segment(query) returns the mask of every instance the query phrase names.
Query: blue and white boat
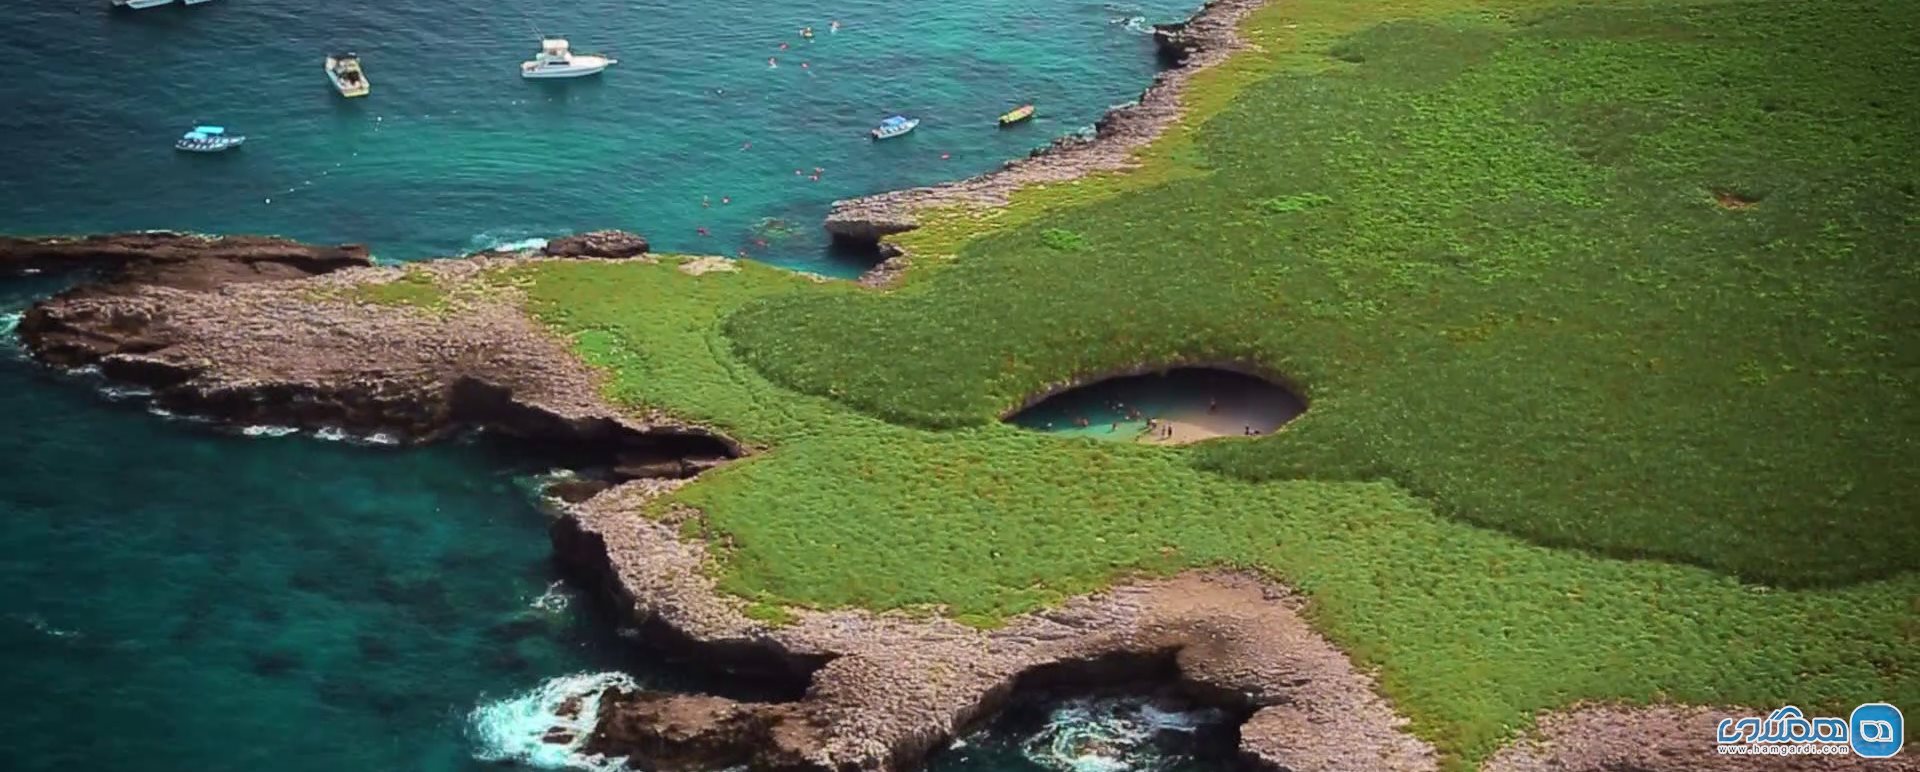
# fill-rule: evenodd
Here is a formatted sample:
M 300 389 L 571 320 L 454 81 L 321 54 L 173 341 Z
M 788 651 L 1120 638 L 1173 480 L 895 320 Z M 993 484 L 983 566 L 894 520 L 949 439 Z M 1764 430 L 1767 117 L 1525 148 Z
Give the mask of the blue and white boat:
M 176 142 L 176 150 L 205 153 L 220 152 L 237 147 L 245 141 L 245 136 L 228 134 L 223 127 L 217 126 L 201 125 L 186 133 Z
M 910 132 L 920 124 L 919 119 L 912 119 L 896 115 L 885 119 L 870 132 L 874 140 L 882 140 L 901 136 Z

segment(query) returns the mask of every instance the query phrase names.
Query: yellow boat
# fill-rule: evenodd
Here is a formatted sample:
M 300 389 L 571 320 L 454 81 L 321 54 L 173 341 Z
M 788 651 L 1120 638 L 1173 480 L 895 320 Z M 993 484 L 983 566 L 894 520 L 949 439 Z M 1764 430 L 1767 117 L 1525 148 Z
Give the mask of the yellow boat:
M 1034 115 L 1035 109 L 1033 105 L 1028 104 L 1015 108 L 999 117 L 999 125 L 1003 127 L 1013 125 L 1028 120 Z

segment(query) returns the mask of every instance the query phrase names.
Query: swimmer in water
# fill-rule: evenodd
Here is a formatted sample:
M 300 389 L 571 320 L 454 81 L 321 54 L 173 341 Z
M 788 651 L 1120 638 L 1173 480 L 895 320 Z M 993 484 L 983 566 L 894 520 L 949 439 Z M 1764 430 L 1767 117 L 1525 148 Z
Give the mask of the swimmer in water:
M 744 141 L 741 147 L 742 151 L 751 149 L 752 145 L 751 141 Z
M 702 200 L 702 204 L 703 208 L 710 207 L 711 203 L 709 197 L 703 195 Z
M 805 39 L 811 40 L 814 35 L 813 30 L 811 26 L 805 26 L 801 32 L 801 36 Z
M 836 20 L 831 20 L 829 29 L 830 33 L 836 33 L 840 28 L 840 22 Z
M 777 68 L 777 60 L 773 57 L 769 57 L 768 61 L 768 65 L 769 69 Z
M 709 236 L 711 231 L 706 227 L 702 226 L 697 228 L 698 235 L 703 236 Z
M 726 205 L 730 204 L 731 198 L 723 195 L 722 201 L 722 205 Z
M 942 160 L 946 160 L 950 159 L 950 153 L 943 152 L 940 157 Z
M 781 42 L 779 45 L 779 50 L 788 50 L 789 44 L 785 42 Z

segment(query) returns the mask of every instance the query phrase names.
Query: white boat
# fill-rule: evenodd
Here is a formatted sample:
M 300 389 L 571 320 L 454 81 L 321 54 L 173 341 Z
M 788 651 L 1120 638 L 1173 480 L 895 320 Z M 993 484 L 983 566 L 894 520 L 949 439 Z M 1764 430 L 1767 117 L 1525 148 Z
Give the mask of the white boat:
M 191 5 L 209 2 L 209 0 L 180 0 L 186 5 Z
M 239 146 L 246 140 L 244 136 L 228 134 L 223 127 L 217 126 L 201 125 L 184 134 L 176 143 L 176 149 L 183 151 L 201 153 L 211 153 L 225 151 Z
M 874 140 L 882 140 L 901 136 L 912 131 L 920 122 L 918 118 L 912 119 L 896 115 L 885 119 L 870 132 Z
M 174 0 L 112 0 L 113 7 L 122 7 L 132 9 L 144 9 L 172 3 Z
M 325 70 L 328 78 L 342 95 L 348 98 L 366 96 L 370 91 L 370 83 L 362 70 L 356 55 L 352 53 L 342 53 L 325 58 Z
M 598 74 L 618 61 L 601 55 L 571 53 L 567 39 L 556 39 L 542 40 L 542 50 L 533 61 L 522 62 L 522 74 L 524 78 L 569 78 Z

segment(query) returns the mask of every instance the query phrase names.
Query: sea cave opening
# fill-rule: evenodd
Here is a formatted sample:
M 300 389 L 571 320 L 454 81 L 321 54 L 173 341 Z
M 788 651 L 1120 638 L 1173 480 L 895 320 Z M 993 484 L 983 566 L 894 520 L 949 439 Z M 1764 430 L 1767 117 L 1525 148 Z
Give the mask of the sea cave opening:
M 1306 402 L 1286 385 L 1239 370 L 1215 366 L 1192 366 L 1115 376 L 1079 384 L 1042 394 L 1005 419 L 1016 426 L 1056 434 L 1106 440 L 1164 444 L 1183 444 L 1220 437 L 1269 435 L 1306 411 Z

